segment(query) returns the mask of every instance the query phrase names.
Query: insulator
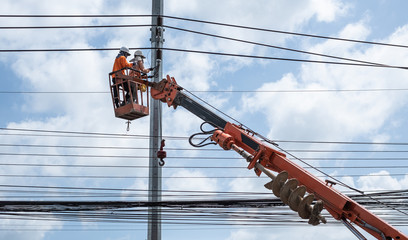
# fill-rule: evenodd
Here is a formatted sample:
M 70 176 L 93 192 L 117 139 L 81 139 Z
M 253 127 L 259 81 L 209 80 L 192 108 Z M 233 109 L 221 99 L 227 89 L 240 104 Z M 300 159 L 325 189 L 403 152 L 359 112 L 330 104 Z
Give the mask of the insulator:
M 323 209 L 323 202 L 320 200 L 315 203 L 312 208 L 312 204 L 314 200 L 314 194 L 307 195 L 305 198 L 304 196 L 306 193 L 306 187 L 302 185 L 303 186 L 298 186 L 298 180 L 294 178 L 288 180 L 288 173 L 285 171 L 283 171 L 276 176 L 271 175 L 272 181 L 264 185 L 269 189 L 273 192 L 275 196 L 279 197 L 283 203 L 287 204 L 293 211 L 298 212 L 299 216 L 303 219 L 309 219 L 308 223 L 315 226 L 321 223 L 319 222 L 327 223 L 326 219 L 322 216 L 320 214 Z

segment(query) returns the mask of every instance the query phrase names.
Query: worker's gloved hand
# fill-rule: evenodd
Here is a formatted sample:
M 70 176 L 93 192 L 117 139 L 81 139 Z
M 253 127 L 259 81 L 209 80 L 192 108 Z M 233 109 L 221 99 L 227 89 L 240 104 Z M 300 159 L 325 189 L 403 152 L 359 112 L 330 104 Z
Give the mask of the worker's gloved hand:
M 147 70 L 151 71 L 155 69 L 154 68 L 150 68 Z

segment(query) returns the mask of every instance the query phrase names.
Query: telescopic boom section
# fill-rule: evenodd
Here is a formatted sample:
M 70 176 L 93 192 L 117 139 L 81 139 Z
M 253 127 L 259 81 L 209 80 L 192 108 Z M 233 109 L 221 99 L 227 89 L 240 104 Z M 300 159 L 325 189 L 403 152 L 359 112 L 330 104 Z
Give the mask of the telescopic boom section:
M 383 220 L 364 208 L 356 202 L 334 189 L 331 184 L 324 182 L 290 160 L 282 153 L 274 149 L 254 136 L 252 132 L 239 126 L 226 121 L 189 97 L 182 92 L 182 88 L 178 85 L 174 78 L 168 77 L 157 84 L 150 84 L 152 98 L 160 100 L 166 103 L 170 107 L 182 106 L 205 121 L 213 124 L 217 129 L 212 135 L 211 140 L 215 142 L 225 150 L 233 150 L 237 152 L 249 162 L 248 169 L 254 169 L 258 177 L 262 172 L 273 180 L 264 186 L 270 190 L 293 210 L 297 212 L 301 218 L 308 219 L 309 224 L 316 225 L 320 223 L 326 223 L 326 220 L 320 213 L 324 207 L 334 218 L 343 222 L 346 226 L 355 230 L 350 223 L 354 223 L 376 238 L 383 240 L 408 240 L 408 237 Z M 361 239 L 365 239 L 360 233 L 353 231 L 354 234 Z M 279 173 L 275 176 L 271 171 Z M 305 197 L 306 192 L 309 194 Z

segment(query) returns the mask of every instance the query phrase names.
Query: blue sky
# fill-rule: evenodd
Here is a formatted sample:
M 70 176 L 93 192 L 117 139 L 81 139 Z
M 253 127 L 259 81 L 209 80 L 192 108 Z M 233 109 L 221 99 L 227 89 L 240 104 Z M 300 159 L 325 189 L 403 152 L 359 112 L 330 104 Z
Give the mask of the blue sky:
M 108 87 L 108 74 L 111 70 L 117 51 L 81 52 L 0 53 L 0 69 L 2 82 L 0 120 L 0 128 L 119 134 L 134 136 L 113 138 L 71 134 L 53 134 L 59 136 L 41 136 L 44 132 L 2 131 L 0 153 L 13 153 L 69 155 L 71 157 L 49 157 L 0 155 L 0 163 L 34 163 L 60 165 L 31 167 L 13 166 L 1 166 L 0 174 L 55 176 L 61 177 L 1 177 L 0 185 L 12 185 L 60 186 L 123 189 L 115 200 L 146 200 L 145 196 L 128 196 L 127 189 L 147 190 L 147 169 L 63 167 L 70 164 L 129 165 L 148 166 L 148 158 L 132 159 L 119 156 L 147 156 L 148 140 L 134 135 L 149 135 L 149 118 L 134 120 L 128 133 L 124 121 L 114 116 Z M 381 68 L 344 66 L 218 56 L 166 51 L 163 60 L 163 73 L 175 77 L 179 84 L 261 134 L 275 140 L 343 142 L 408 143 L 406 122 L 408 97 L 406 91 L 350 91 L 298 92 L 306 90 L 323 90 L 408 89 L 406 70 Z M 407 2 L 402 0 L 386 1 L 309 0 L 299 1 L 209 1 L 167 0 L 164 4 L 164 15 L 219 22 L 292 32 L 406 45 L 408 38 Z M 406 153 L 372 152 L 376 151 L 405 150 L 403 146 L 388 145 L 306 144 L 279 142 L 283 149 L 342 151 L 319 153 L 308 151 L 294 154 L 302 158 L 330 158 L 330 161 L 309 160 L 315 167 L 337 167 L 323 170 L 353 187 L 364 190 L 399 190 L 408 188 L 407 168 L 392 168 L 388 166 L 406 166 L 406 160 L 382 160 L 363 161 L 361 158 L 404 158 Z M 169 158 L 163 172 L 163 189 L 174 191 L 231 191 L 268 193 L 263 187 L 266 179 L 256 179 L 243 160 L 200 160 L 195 157 L 238 157 L 232 152 L 208 151 L 192 151 L 186 139 L 179 140 L 169 137 L 165 147 L 191 150 L 167 151 Z M 171 26 L 300 50 L 399 66 L 408 66 L 408 53 L 407 49 L 302 37 L 197 23 L 166 18 L 164 23 Z M 150 46 L 150 32 L 147 28 L 86 29 L 0 30 L 0 49 L 93 48 L 119 48 L 124 45 L 134 49 Z M 0 227 L 7 230 L 12 226 L 24 225 L 33 231 L 0 231 L 0 237 L 4 239 L 92 239 L 121 240 L 146 238 L 146 223 L 122 225 L 81 222 L 67 223 L 56 218 L 55 221 L 0 219 Z M 163 225 L 163 239 L 197 239 L 233 240 L 297 238 L 308 239 L 346 239 L 354 238 L 342 225 L 310 227 L 305 224 L 282 228 L 274 227 L 272 234 L 269 228 L 233 228 L 223 227 L 198 229 L 193 225 Z M 12 1 L 4 0 L 0 14 L 151 14 L 151 1 L 121 1 L 75 0 L 67 2 L 45 1 Z M 296 59 L 330 61 L 334 60 L 213 38 L 170 29 L 165 30 L 165 47 Z M 99 25 L 118 24 L 150 24 L 150 18 L 1 18 L 1 26 Z M 163 136 L 188 136 L 199 131 L 201 120 L 182 109 L 175 110 L 164 107 L 163 112 Z M 106 200 L 106 198 L 73 198 L 68 195 L 58 198 L 49 198 L 49 192 L 38 198 L 27 198 L 31 200 Z M 132 176 L 136 178 L 112 179 L 71 177 L 71 176 Z M 196 166 L 242 166 L 242 169 L 204 169 Z M 18 200 L 6 192 L 2 189 L 0 196 L 8 200 Z M 97 146 L 106 148 L 64 148 L 60 146 Z M 133 231 L 102 231 L 115 228 L 137 229 Z M 79 155 L 100 155 L 113 157 L 87 158 Z M 138 149 L 114 149 L 105 146 L 126 147 Z M 398 227 L 403 233 L 408 234 L 408 227 Z M 238 176 L 230 179 L 216 178 L 220 176 Z M 226 89 L 234 92 L 213 92 Z M 5 92 L 36 92 L 11 94 Z M 72 93 L 42 93 L 37 92 L 67 92 Z M 354 161 L 344 160 L 348 158 L 360 158 Z M 98 92 L 90 94 L 72 92 Z M 351 150 L 370 151 L 356 153 Z M 223 197 L 213 194 L 216 199 Z

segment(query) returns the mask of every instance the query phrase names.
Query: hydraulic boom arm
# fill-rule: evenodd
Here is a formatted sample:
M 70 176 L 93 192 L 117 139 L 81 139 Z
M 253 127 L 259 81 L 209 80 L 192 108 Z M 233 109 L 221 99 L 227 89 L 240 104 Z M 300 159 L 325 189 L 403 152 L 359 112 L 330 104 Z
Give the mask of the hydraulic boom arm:
M 263 172 L 273 180 L 264 186 L 269 189 L 294 211 L 298 212 L 299 216 L 304 219 L 309 219 L 309 224 L 317 225 L 321 222 L 326 223 L 325 218 L 319 214 L 324 207 L 334 218 L 341 221 L 360 239 L 365 239 L 350 223 L 354 223 L 376 238 L 383 240 L 408 240 L 408 237 L 383 220 L 364 208 L 355 201 L 332 188 L 331 184 L 322 181 L 298 165 L 288 159 L 283 153 L 276 150 L 254 136 L 254 133 L 237 125 L 231 123 L 223 119 L 195 101 L 183 93 L 181 88 L 174 79 L 168 76 L 159 83 L 152 83 L 141 80 L 141 83 L 148 84 L 151 88 L 151 96 L 155 99 L 160 100 L 175 108 L 181 106 L 207 122 L 210 122 L 216 129 L 210 139 L 215 142 L 225 150 L 234 150 L 242 156 L 249 162 L 248 169 L 255 169 L 255 173 L 259 176 Z M 276 177 L 271 171 L 279 173 Z M 306 192 L 310 194 L 305 196 Z

